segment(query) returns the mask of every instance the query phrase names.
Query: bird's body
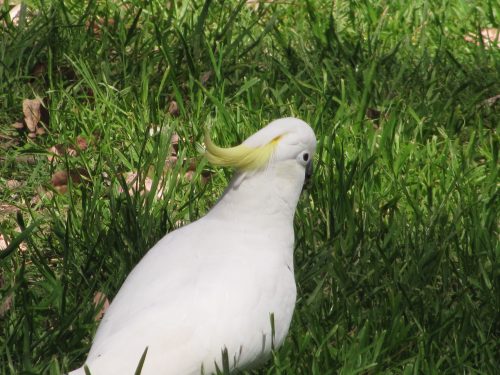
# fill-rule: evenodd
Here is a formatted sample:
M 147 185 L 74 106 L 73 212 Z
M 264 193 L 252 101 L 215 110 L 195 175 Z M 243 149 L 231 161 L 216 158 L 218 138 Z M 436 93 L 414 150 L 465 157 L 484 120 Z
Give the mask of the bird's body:
M 286 337 L 293 313 L 296 296 L 296 290 L 293 269 L 293 217 L 304 179 L 305 163 L 298 163 L 295 157 L 280 159 L 279 144 L 264 168 L 238 172 L 222 197 L 206 216 L 167 235 L 152 248 L 130 274 L 105 314 L 93 342 L 86 364 L 93 375 L 133 374 L 147 346 L 148 350 L 142 371 L 143 375 L 188 375 L 211 374 L 222 367 L 222 350 L 227 349 L 230 370 L 250 368 L 258 365 L 268 357 L 273 347 L 279 347 Z M 292 121 L 311 138 L 298 147 L 307 149 L 308 155 L 312 156 L 315 144 L 314 134 L 308 125 L 297 119 L 282 119 Z M 69 375 L 85 374 L 83 369 L 78 369 Z M 252 143 L 252 136 L 245 142 Z

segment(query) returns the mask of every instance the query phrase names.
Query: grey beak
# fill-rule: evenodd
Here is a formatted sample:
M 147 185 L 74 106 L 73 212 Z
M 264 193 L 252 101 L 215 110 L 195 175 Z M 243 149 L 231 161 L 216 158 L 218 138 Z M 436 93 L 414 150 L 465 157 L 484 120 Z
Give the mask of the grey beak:
M 305 180 L 304 185 L 309 185 L 311 178 L 313 174 L 313 164 L 312 160 L 308 160 L 310 161 L 306 164 L 305 173 Z

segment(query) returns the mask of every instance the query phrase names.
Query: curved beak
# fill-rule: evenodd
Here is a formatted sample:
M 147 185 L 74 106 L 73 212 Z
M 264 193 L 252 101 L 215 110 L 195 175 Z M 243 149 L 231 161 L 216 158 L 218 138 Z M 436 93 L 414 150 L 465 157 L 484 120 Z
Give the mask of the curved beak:
M 306 186 L 310 185 L 310 183 L 313 173 L 313 164 L 312 160 L 308 160 L 310 161 L 306 164 L 305 175 L 305 180 L 304 185 Z

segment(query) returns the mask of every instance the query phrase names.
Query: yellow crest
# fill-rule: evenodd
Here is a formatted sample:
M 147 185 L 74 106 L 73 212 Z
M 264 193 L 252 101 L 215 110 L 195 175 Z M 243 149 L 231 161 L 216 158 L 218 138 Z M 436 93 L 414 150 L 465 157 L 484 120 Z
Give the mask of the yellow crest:
M 236 168 L 238 170 L 247 171 L 256 170 L 265 167 L 270 159 L 281 136 L 276 137 L 270 142 L 262 146 L 254 148 L 242 144 L 238 146 L 227 148 L 220 147 L 214 144 L 207 130 L 205 133 L 205 141 L 206 149 L 205 156 L 211 164 L 218 166 L 223 166 Z

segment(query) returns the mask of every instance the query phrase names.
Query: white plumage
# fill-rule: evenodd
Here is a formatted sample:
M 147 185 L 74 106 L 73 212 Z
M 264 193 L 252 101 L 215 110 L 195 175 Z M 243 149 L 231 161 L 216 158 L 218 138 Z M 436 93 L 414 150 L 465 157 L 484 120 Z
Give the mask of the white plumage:
M 231 370 L 255 367 L 267 359 L 273 346 L 279 348 L 287 334 L 295 305 L 296 291 L 293 269 L 293 218 L 306 173 L 310 168 L 316 144 L 315 134 L 305 122 L 294 118 L 284 118 L 273 122 L 247 139 L 242 145 L 254 150 L 274 142 L 275 147 L 264 165 L 246 170 L 239 170 L 216 205 L 202 218 L 168 234 L 153 247 L 129 275 L 101 321 L 86 363 L 92 375 L 133 374 L 146 347 L 148 350 L 142 371 L 142 375 L 194 375 L 215 373 L 217 367 L 222 368 L 222 350 L 226 347 Z M 84 369 L 80 368 L 69 375 L 84 374 Z M 274 337 L 272 337 L 271 313 L 274 317 Z

